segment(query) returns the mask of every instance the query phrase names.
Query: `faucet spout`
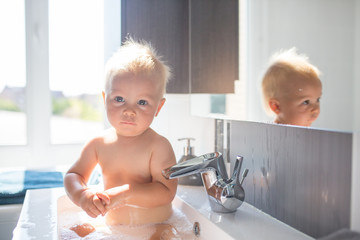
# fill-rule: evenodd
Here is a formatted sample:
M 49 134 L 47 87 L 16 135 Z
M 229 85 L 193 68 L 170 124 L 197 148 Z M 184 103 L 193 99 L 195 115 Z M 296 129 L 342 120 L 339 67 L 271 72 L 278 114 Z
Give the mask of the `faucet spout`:
M 202 155 L 198 157 L 179 163 L 168 168 L 163 170 L 162 174 L 166 179 L 170 179 L 177 178 L 198 173 L 206 172 L 212 170 L 217 170 L 222 177 L 226 179 L 227 177 L 226 169 L 223 161 L 222 160 L 222 154 L 219 152 L 213 152 L 215 153 L 210 153 Z

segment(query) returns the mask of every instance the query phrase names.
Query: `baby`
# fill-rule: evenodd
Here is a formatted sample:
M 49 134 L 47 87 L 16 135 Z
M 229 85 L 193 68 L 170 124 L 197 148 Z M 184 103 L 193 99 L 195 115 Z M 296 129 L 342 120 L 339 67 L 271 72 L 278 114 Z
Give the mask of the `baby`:
M 320 98 L 322 94 L 322 84 L 319 78 L 320 73 L 318 69 L 309 63 L 307 57 L 303 55 L 298 55 L 295 48 L 292 48 L 286 51 L 281 51 L 275 54 L 271 59 L 271 63 L 264 76 L 262 82 L 263 97 L 265 108 L 268 113 L 277 115 L 274 122 L 280 124 L 286 124 L 302 126 L 310 126 L 318 118 L 320 111 Z
M 137 42 L 129 38 L 109 60 L 106 65 L 105 88 L 102 94 L 108 120 L 112 127 L 104 131 L 104 133 L 90 140 L 84 147 L 78 159 L 68 171 L 65 176 L 64 183 L 67 194 L 72 201 L 79 206 L 90 216 L 95 218 L 99 215 L 106 215 L 106 223 L 110 225 L 119 224 L 133 225 L 155 223 L 161 223 L 172 215 L 172 207 L 171 203 L 176 193 L 177 185 L 177 180 L 167 180 L 161 175 L 162 170 L 176 163 L 174 152 L 168 140 L 151 129 L 150 125 L 161 109 L 165 102 L 164 95 L 167 81 L 170 74 L 169 68 L 164 63 L 149 44 L 145 42 Z M 94 189 L 89 188 L 86 184 L 93 170 L 98 163 L 101 167 L 104 185 L 104 191 L 98 192 Z

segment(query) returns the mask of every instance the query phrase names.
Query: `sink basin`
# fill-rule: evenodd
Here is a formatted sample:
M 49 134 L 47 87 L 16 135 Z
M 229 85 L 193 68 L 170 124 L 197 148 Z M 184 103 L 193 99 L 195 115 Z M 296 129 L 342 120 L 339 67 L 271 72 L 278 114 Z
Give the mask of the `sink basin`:
M 57 201 L 57 231 L 59 239 L 73 239 L 78 238 L 78 235 L 69 228 L 77 224 L 88 223 L 95 227 L 96 231 L 86 236 L 86 239 L 130 239 L 134 240 L 139 239 L 148 239 L 155 230 L 153 225 L 145 225 L 137 227 L 118 226 L 112 227 L 108 227 L 105 223 L 103 217 L 92 218 L 87 215 L 82 209 L 71 202 L 67 195 L 61 195 Z M 176 196 L 173 202 L 174 215 L 167 222 L 169 223 L 177 229 L 182 239 L 194 239 L 198 240 L 213 239 L 223 239 L 221 240 L 233 239 L 226 233 L 213 223 L 209 221 L 192 207 L 177 196 Z
M 181 226 L 187 237 L 183 239 L 194 239 L 198 240 L 209 239 L 219 239 L 223 240 L 232 239 L 249 239 L 253 240 L 268 239 L 293 239 L 291 240 L 314 239 L 307 235 L 275 219 L 250 205 L 245 202 L 236 212 L 232 213 L 223 214 L 212 212 L 205 192 L 203 187 L 193 186 L 179 186 L 176 197 L 173 202 L 174 210 L 176 213 L 178 222 L 175 223 L 175 227 Z M 93 224 L 99 233 L 102 231 L 107 231 L 100 217 L 93 219 L 89 217 L 79 208 L 68 199 L 63 188 L 46 189 L 28 190 L 23 205 L 18 223 L 14 231 L 13 240 L 32 239 L 42 240 L 57 239 L 61 234 L 62 227 L 66 224 L 71 224 L 71 221 L 83 223 L 86 222 Z M 62 213 L 71 212 L 71 215 L 64 219 Z

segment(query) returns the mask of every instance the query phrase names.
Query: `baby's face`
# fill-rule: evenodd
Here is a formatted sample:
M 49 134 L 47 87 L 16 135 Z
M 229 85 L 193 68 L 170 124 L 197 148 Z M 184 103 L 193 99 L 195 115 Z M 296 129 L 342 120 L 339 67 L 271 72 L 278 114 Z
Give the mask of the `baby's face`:
M 138 136 L 148 129 L 154 118 L 157 115 L 165 101 L 162 95 L 161 87 L 158 80 L 131 76 L 115 76 L 106 94 L 103 93 L 107 115 L 109 122 L 116 130 L 119 135 L 124 136 Z
M 319 115 L 320 111 L 320 98 L 322 94 L 322 86 L 320 81 L 303 81 L 299 79 L 301 81 L 296 81 L 287 88 L 287 92 L 279 101 L 280 111 L 277 117 L 277 121 L 280 123 L 287 124 L 302 126 L 310 126 L 316 120 Z

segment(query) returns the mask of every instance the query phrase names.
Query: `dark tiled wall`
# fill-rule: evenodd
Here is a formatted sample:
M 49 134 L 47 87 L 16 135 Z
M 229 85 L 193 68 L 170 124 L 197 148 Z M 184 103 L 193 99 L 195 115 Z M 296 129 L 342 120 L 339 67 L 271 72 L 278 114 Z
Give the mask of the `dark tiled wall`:
M 244 183 L 244 187 L 246 195 L 245 201 L 287 224 L 315 238 L 327 235 L 339 229 L 350 227 L 351 170 L 352 134 L 348 133 L 291 127 L 269 124 L 235 121 L 230 121 L 230 150 L 231 168 L 232 170 L 236 156 L 241 154 L 244 158 L 243 169 L 248 168 L 249 173 Z

